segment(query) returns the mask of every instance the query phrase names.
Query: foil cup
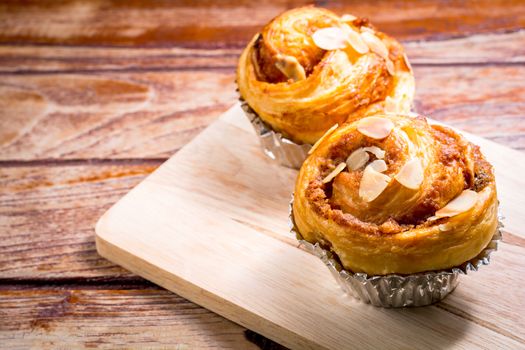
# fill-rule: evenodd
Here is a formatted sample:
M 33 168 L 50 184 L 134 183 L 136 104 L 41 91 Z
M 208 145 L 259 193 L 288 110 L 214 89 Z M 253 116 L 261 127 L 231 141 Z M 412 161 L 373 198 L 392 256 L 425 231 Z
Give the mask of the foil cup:
M 309 144 L 298 144 L 288 139 L 278 132 L 275 131 L 261 119 L 255 111 L 241 98 L 241 107 L 250 121 L 260 141 L 260 144 L 263 151 L 268 157 L 282 165 L 290 168 L 299 169 L 308 155 L 308 151 L 313 147 Z
M 370 276 L 365 273 L 355 273 L 344 269 L 332 252 L 323 248 L 317 243 L 313 244 L 303 239 L 296 227 L 293 219 L 292 201 L 290 208 L 290 231 L 295 234 L 301 246 L 321 259 L 327 267 L 345 293 L 378 307 L 392 308 L 426 306 L 440 301 L 455 289 L 459 282 L 459 275 L 466 274 L 470 271 L 477 271 L 481 266 L 490 264 L 490 253 L 497 250 L 498 242 L 501 238 L 502 216 L 499 216 L 498 226 L 489 244 L 474 258 L 456 267 L 445 270 L 425 272 L 407 275 L 399 275 L 393 274 L 381 276 Z

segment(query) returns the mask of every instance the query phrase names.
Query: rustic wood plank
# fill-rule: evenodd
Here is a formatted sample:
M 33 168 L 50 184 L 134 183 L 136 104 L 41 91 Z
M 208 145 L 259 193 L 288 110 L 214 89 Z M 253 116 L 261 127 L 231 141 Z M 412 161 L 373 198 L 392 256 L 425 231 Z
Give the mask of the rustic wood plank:
M 6 167 L 0 168 L 0 244 L 0 279 L 42 279 L 46 280 L 80 278 L 130 278 L 130 273 L 100 257 L 96 252 L 94 241 L 94 226 L 99 216 L 112 204 L 154 170 L 160 162 L 143 163 L 145 164 L 127 165 L 93 165 Z
M 476 33 L 486 33 L 518 30 L 525 27 L 525 4 L 519 0 L 503 1 L 498 2 L 487 0 L 477 1 L 473 0 L 467 1 L 440 1 L 426 0 L 422 1 L 412 0 L 407 1 L 403 0 L 381 0 L 372 2 L 358 1 L 349 3 L 344 1 L 328 2 L 327 7 L 339 13 L 351 13 L 369 18 L 380 28 L 386 32 L 400 39 L 416 39 L 420 40 L 439 39 L 469 35 Z M 522 18 L 517 20 L 516 16 Z
M 138 1 L 125 3 L 97 1 L 84 2 L 68 1 L 26 1 L 22 3 L 12 0 L 2 2 L 0 9 L 0 43 L 27 43 L 73 45 L 166 46 L 179 45 L 191 47 L 241 47 L 265 23 L 284 10 L 311 3 L 311 1 L 296 0 L 292 1 L 277 0 L 261 2 L 243 1 L 224 1 L 213 6 L 207 1 L 192 2 L 191 5 L 183 1 L 162 1 L 152 2 Z M 382 1 L 369 2 L 363 1 L 348 3 L 341 1 L 319 3 L 341 14 L 349 12 L 359 16 L 371 18 L 378 27 L 402 39 L 417 39 L 440 38 L 498 31 L 511 31 L 525 27 L 525 5 L 520 1 L 504 1 L 496 2 L 488 0 L 451 3 L 445 0 L 409 1 Z
M 242 50 L 238 48 L 210 49 L 195 49 L 179 47 L 159 48 L 72 47 L 52 46 L 38 46 L 0 45 L 0 73 L 44 73 L 77 72 L 75 73 L 106 71 L 110 70 L 127 72 L 132 71 L 158 70 L 167 71 L 223 68 L 233 71 Z M 516 46 L 509 46 L 504 49 L 519 52 Z
M 0 82 L 0 160 L 60 158 L 65 159 L 167 157 L 189 141 L 237 99 L 233 69 L 229 70 L 216 69 L 162 72 L 79 74 L 52 74 L 4 75 Z M 525 149 L 525 135 L 523 111 L 525 100 L 522 77 L 525 73 L 525 66 L 513 65 L 507 66 L 455 66 L 444 69 L 431 66 L 415 67 L 417 86 L 416 109 L 446 123 L 517 149 Z
M 458 38 L 453 38 L 441 40 L 413 41 L 403 42 L 406 51 L 411 61 L 416 65 L 422 64 L 449 65 L 459 63 L 481 64 L 492 63 L 512 63 L 519 64 L 525 62 L 525 31 L 521 30 L 520 31 L 507 33 L 496 33 L 472 35 Z
M 94 348 L 113 349 L 117 348 L 180 349 L 260 349 L 254 344 L 245 338 L 245 329 L 172 293 L 153 286 L 143 287 L 121 287 L 117 289 L 103 286 L 91 287 L 75 286 L 34 288 L 16 285 L 2 285 L 0 289 L 0 338 L 1 348 L 18 349 Z
M 449 67 L 445 69 L 437 69 L 430 67 L 419 67 L 415 69 L 416 79 L 416 94 L 415 109 L 419 112 L 459 129 L 519 150 L 525 150 L 525 116 L 523 112 L 525 105 L 525 86 L 522 78 L 525 74 L 525 66 L 507 67 L 500 67 L 486 66 L 484 67 Z
M 218 70 L 204 71 L 194 71 L 158 73 L 157 72 L 131 73 L 122 75 L 109 73 L 97 75 L 86 74 L 3 76 L 0 83 L 0 154 L 2 159 L 77 158 L 97 158 L 166 157 L 185 144 L 237 99 L 232 73 Z
M 88 47 L 34 46 L 0 45 L 0 73 L 50 73 L 115 71 L 178 70 L 221 68 L 233 70 L 241 52 L 241 48 L 207 49 L 194 49 L 178 47 L 160 48 L 134 48 Z M 508 33 L 481 34 L 443 40 L 419 41 L 404 42 L 405 48 L 413 65 L 425 64 L 444 65 L 468 63 L 472 64 L 503 63 L 516 64 L 525 62 L 525 30 Z

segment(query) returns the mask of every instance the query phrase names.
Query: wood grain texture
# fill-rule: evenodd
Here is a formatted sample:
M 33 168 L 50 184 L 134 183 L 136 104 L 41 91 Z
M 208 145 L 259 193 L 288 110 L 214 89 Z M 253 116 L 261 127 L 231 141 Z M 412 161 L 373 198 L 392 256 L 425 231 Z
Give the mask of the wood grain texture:
M 154 72 L 81 74 L 5 75 L 0 82 L 0 160 L 21 160 L 55 158 L 63 159 L 168 157 L 189 141 L 237 99 L 233 71 L 210 69 L 167 72 Z M 444 68 L 431 66 L 414 67 L 417 83 L 416 109 L 437 119 L 517 149 L 525 149 L 525 120 L 522 112 L 525 105 L 525 92 L 522 78 L 525 74 L 525 66 L 456 66 Z
M 445 69 L 437 69 L 430 67 L 415 68 L 416 80 L 416 89 L 415 110 L 430 117 L 462 130 L 519 150 L 525 150 L 525 116 L 522 112 L 525 108 L 525 91 L 522 78 L 525 74 L 525 66 L 513 66 L 505 67 L 484 66 L 480 67 L 449 67 Z
M 48 166 L 6 167 L 0 168 L 0 255 L 0 279 L 33 279 L 48 280 L 80 278 L 129 278 L 132 274 L 102 258 L 96 253 L 94 241 L 94 226 L 99 216 L 111 205 L 157 167 L 159 162 L 145 163 L 134 165 L 96 165 Z
M 174 72 L 164 73 L 154 72 L 118 74 L 107 73 L 98 75 L 86 74 L 7 76 L 3 77 L 0 84 L 0 155 L 1 159 L 78 158 L 103 158 L 166 157 L 186 143 L 237 99 L 232 74 L 214 70 L 201 72 L 192 70 L 185 72 Z
M 9 345 L 9 349 L 25 349 L 29 348 L 48 349 L 68 348 L 137 349 L 141 348 L 156 349 L 256 349 L 260 348 L 245 338 L 245 329 L 174 294 L 157 287 L 147 286 L 84 287 L 80 286 L 50 287 L 5 286 L 0 286 L 0 335 L 0 344 Z
M 48 45 L 37 46 L 3 45 L 0 49 L 0 73 L 34 74 L 74 72 L 79 73 L 109 71 L 125 72 L 134 71 L 166 71 L 222 68 L 233 71 L 241 52 L 241 48 L 203 49 L 195 49 L 178 47 L 150 48 L 81 47 L 83 46 L 66 47 Z M 517 64 L 525 62 L 525 30 L 507 33 L 477 34 L 459 38 L 450 38 L 442 40 L 420 41 L 407 41 L 403 43 L 412 64 L 438 65 L 465 64 Z
M 206 47 L 242 47 L 250 37 L 272 18 L 287 9 L 313 3 L 309 1 L 289 1 L 277 0 L 261 2 L 243 1 L 223 1 L 212 7 L 209 1 L 186 2 L 157 1 L 153 3 L 137 1 L 127 3 L 98 1 L 83 2 L 71 1 L 26 1 L 22 3 L 13 0 L 2 2 L 0 9 L 0 43 L 20 43 L 74 45 L 167 46 Z M 345 2 L 339 1 L 319 3 L 341 14 L 348 12 L 363 17 L 370 17 L 379 28 L 401 39 L 417 39 L 440 38 L 498 31 L 511 31 L 525 27 L 525 6 L 522 1 L 435 1 L 391 1 L 384 0 L 371 2 L 359 1 Z
M 38 46 L 0 45 L 0 73 L 22 74 L 65 73 L 69 72 L 86 73 L 91 72 L 95 73 L 99 72 L 162 71 L 168 72 L 179 71 L 188 71 L 202 69 L 212 70 L 222 68 L 232 72 L 241 53 L 241 49 L 237 48 L 211 49 L 195 49 L 178 47 L 156 48 L 126 48 L 104 47 L 86 47 Z M 509 44 L 504 50 L 512 50 L 518 58 L 522 56 L 515 45 L 511 48 Z M 516 33 L 502 35 L 516 36 Z
M 276 167 L 264 157 L 239 107 L 235 107 L 164 164 L 108 211 L 97 225 L 97 248 L 102 255 L 132 271 L 268 337 L 294 348 L 322 347 L 341 348 L 353 341 L 361 348 L 397 348 L 405 345 L 410 333 L 410 347 L 525 347 L 525 326 L 521 316 L 525 309 L 525 290 L 519 274 L 525 269 L 524 248 L 503 243 L 492 264 L 462 280 L 458 290 L 437 306 L 407 310 L 387 310 L 373 307 L 344 296 L 328 271 L 316 257 L 297 248 L 297 244 L 288 232 L 287 205 L 296 171 Z M 516 193 L 523 183 L 525 155 L 477 138 L 496 168 L 512 171 L 498 173 L 498 188 L 502 205 L 521 207 L 525 196 Z M 521 237 L 525 237 L 523 218 L 513 212 L 506 221 L 509 231 Z
M 520 277 L 525 269 L 523 258 L 525 251 L 525 246 L 514 246 L 503 242 L 493 257 L 490 268 L 484 268 L 468 276 L 462 276 L 460 285 L 454 292 L 451 298 L 446 299 L 438 305 L 438 307 L 494 330 L 511 338 L 521 341 L 525 348 L 525 320 L 522 316 L 525 306 L 525 297 L 524 284 Z M 487 281 L 498 281 L 491 284 Z M 463 309 L 468 305 L 467 310 Z
M 510 63 L 517 64 L 525 62 L 525 30 L 521 30 L 516 32 L 504 33 L 495 33 L 471 35 L 463 37 L 438 40 L 420 41 L 413 41 L 403 42 L 404 47 L 411 61 L 416 65 L 423 64 L 441 65 L 464 64 Z

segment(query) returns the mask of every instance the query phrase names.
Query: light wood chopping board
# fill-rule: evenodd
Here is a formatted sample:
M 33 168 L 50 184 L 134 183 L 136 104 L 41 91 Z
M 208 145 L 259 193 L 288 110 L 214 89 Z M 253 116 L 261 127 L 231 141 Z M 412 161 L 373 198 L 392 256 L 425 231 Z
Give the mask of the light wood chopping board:
M 384 309 L 365 304 L 343 293 L 328 270 L 318 258 L 299 248 L 288 227 L 288 205 L 297 171 L 275 165 L 262 154 L 253 130 L 237 104 L 159 168 L 105 213 L 96 226 L 97 249 L 102 256 L 157 284 L 261 334 L 291 348 L 369 349 L 412 348 L 525 348 L 525 342 L 525 225 L 525 154 L 472 135 L 465 135 L 480 146 L 495 167 L 502 212 L 505 216 L 504 241 L 493 255 L 491 264 L 467 276 L 462 276 L 459 287 L 441 303 L 429 307 L 400 309 Z

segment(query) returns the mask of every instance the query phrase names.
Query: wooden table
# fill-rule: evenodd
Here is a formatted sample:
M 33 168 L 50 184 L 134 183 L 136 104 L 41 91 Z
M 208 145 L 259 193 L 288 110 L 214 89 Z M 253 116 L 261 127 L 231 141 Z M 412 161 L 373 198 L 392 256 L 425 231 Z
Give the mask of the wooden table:
M 237 57 L 249 38 L 271 18 L 285 9 L 307 3 L 302 1 L 236 2 L 157 2 L 137 1 L 119 4 L 99 1 L 66 1 L 2 1 L 0 11 L 0 346 L 8 348 L 54 348 L 67 343 L 68 347 L 223 348 L 279 348 L 278 345 L 188 301 L 147 282 L 98 256 L 94 244 L 94 223 L 105 210 L 236 101 L 234 74 Z M 449 1 L 356 1 L 352 4 L 319 2 L 334 11 L 368 17 L 381 29 L 403 41 L 415 71 L 417 83 L 416 110 L 449 124 L 519 150 L 525 150 L 525 3 L 521 1 L 479 1 L 453 6 Z M 525 247 L 524 239 L 508 233 L 504 244 Z M 475 321 L 469 314 L 456 315 Z

